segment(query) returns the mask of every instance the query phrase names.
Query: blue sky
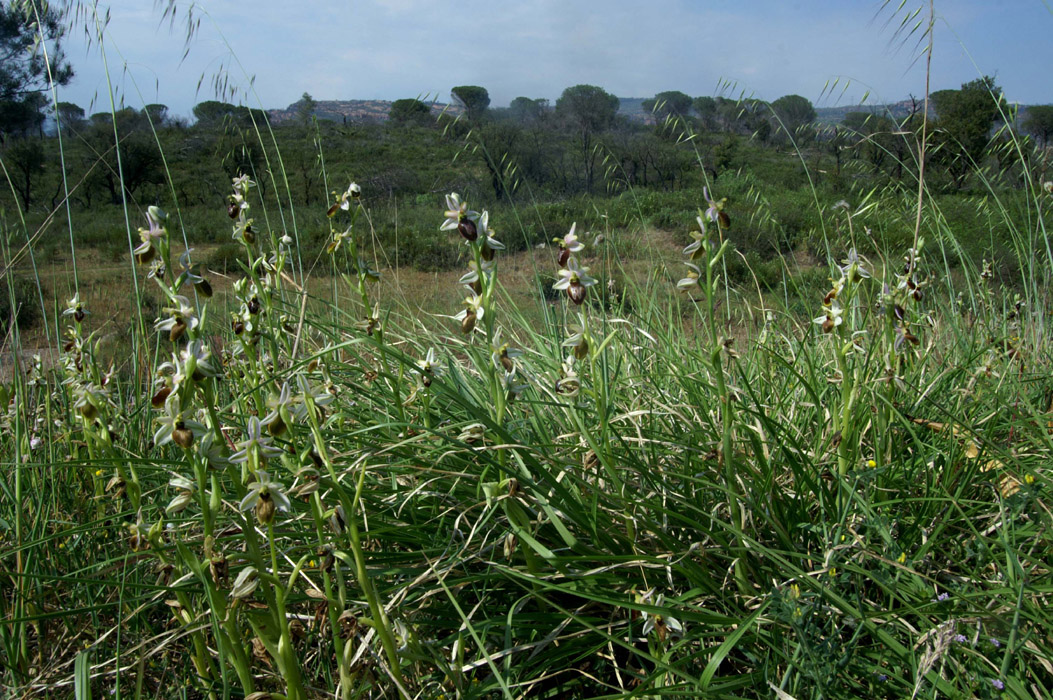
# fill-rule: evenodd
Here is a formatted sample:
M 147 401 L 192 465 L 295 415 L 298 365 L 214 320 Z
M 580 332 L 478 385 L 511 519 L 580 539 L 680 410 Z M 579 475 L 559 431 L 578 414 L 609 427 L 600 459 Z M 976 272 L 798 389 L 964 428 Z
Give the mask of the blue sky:
M 749 95 L 768 100 L 796 92 L 819 105 L 856 104 L 869 92 L 871 102 L 895 101 L 924 94 L 924 62 L 918 60 L 917 36 L 897 39 L 894 29 L 905 12 L 923 3 L 911 0 L 896 14 L 897 0 L 884 10 L 881 0 L 605 0 L 355 0 L 255 0 L 201 0 L 192 7 L 199 24 L 185 59 L 185 18 L 192 3 L 175 0 L 175 27 L 161 23 L 161 9 L 149 0 L 100 0 L 100 7 L 111 9 L 105 44 L 111 79 L 119 100 L 135 107 L 157 101 L 186 116 L 197 102 L 214 98 L 217 78 L 236 91 L 229 101 L 264 107 L 285 107 L 306 91 L 318 99 L 392 99 L 433 95 L 446 102 L 452 85 L 471 84 L 486 86 L 496 107 L 520 95 L 556 99 L 565 87 L 582 83 L 596 84 L 619 96 L 647 97 L 664 90 L 680 90 L 691 95 Z M 952 88 L 986 73 L 995 75 L 1011 101 L 1053 104 L 1053 2 L 1042 0 L 936 0 L 938 18 L 932 76 L 932 89 Z M 108 110 L 107 83 L 97 41 L 88 48 L 82 23 L 66 39 L 66 51 L 78 75 L 58 99 L 78 103 L 90 112 Z M 824 88 L 837 80 L 836 89 L 824 95 Z

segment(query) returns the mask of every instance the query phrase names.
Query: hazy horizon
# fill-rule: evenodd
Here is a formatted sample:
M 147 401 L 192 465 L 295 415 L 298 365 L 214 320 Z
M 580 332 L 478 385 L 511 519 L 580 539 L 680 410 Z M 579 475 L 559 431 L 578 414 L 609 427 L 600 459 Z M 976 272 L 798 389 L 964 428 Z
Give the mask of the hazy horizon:
M 526 0 L 512 7 L 472 0 L 456 3 L 409 0 L 372 1 L 344 5 L 305 0 L 297 8 L 267 0 L 245 7 L 205 0 L 194 5 L 199 27 L 192 43 L 185 47 L 183 19 L 188 5 L 176 3 L 176 23 L 163 22 L 160 7 L 134 0 L 109 2 L 106 52 L 118 105 L 167 104 L 173 114 L 188 116 L 196 103 L 217 98 L 268 109 L 285 108 L 307 91 L 317 100 L 429 98 L 448 103 L 450 87 L 467 83 L 487 87 L 494 107 L 506 106 L 517 95 L 555 100 L 566 86 L 584 83 L 598 85 L 617 96 L 644 98 L 669 89 L 693 95 L 751 96 L 770 101 L 787 94 L 801 94 L 820 106 L 859 104 L 866 94 L 868 104 L 891 103 L 924 94 L 924 67 L 916 37 L 894 33 L 903 16 L 877 1 L 846 3 L 833 0 L 752 2 L 667 0 L 653 4 L 646 13 L 624 0 L 603 3 Z M 1045 0 L 957 0 L 938 4 L 931 89 L 955 88 L 982 75 L 994 75 L 1010 101 L 1026 104 L 1053 103 L 1046 67 L 1053 62 L 1053 42 L 1047 41 L 1053 14 Z M 110 109 L 106 78 L 96 40 L 88 47 L 82 26 L 65 39 L 66 54 L 76 73 L 72 83 L 59 91 L 59 100 L 77 103 L 91 113 Z M 224 82 L 236 92 L 217 95 L 213 85 Z

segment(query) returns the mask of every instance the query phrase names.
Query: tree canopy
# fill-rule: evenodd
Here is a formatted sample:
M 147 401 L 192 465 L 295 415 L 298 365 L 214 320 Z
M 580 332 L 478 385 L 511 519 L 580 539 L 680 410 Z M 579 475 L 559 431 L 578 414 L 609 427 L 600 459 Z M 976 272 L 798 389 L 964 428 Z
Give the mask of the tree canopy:
M 155 128 L 165 125 L 168 119 L 168 107 L 163 104 L 155 103 L 146 105 L 143 109 L 143 112 L 148 115 Z
M 205 125 L 217 123 L 221 121 L 226 117 L 233 116 L 237 107 L 232 104 L 211 100 L 199 103 L 193 107 L 192 112 L 195 118 L 200 124 Z
M 308 92 L 304 92 L 296 107 L 297 120 L 306 126 L 310 123 L 317 107 L 317 103 L 314 99 Z
M 233 120 L 238 123 L 245 125 L 255 122 L 260 125 L 268 122 L 270 118 L 266 111 L 233 104 L 210 100 L 198 104 L 193 107 L 192 112 L 198 123 L 203 126 L 216 126 L 227 120 Z M 162 115 L 167 117 L 167 108 L 163 105 L 147 105 L 145 109 L 156 119 L 159 108 L 164 108 Z M 109 115 L 104 113 L 103 117 L 108 119 Z M 92 121 L 97 115 L 92 115 Z
M 590 134 L 608 128 L 614 120 L 619 106 L 619 99 L 599 87 L 584 84 L 566 88 L 556 103 L 556 112 L 584 133 Z
M 391 105 L 389 112 L 389 119 L 393 122 L 399 124 L 405 124 L 412 123 L 423 124 L 430 118 L 430 109 L 425 103 L 418 99 L 412 98 L 395 100 Z
M 642 105 L 645 110 L 654 114 L 656 120 L 661 122 L 670 117 L 687 117 L 692 107 L 692 98 L 683 92 L 677 91 L 664 91 L 656 94 L 654 98 L 644 100 Z
M 490 98 L 488 92 L 484 87 L 466 85 L 452 88 L 451 93 L 454 100 L 464 108 L 467 118 L 471 121 L 477 121 L 484 116 L 490 103 Z
M 970 163 L 980 163 L 990 141 L 992 129 L 1001 116 L 1005 103 L 1001 88 L 996 85 L 992 77 L 987 76 L 964 84 L 957 90 L 943 90 L 932 93 L 931 98 L 936 111 L 941 158 L 947 162 L 957 185 L 961 186 L 964 176 L 970 169 Z
M 566 88 L 556 103 L 556 113 L 578 132 L 580 150 L 585 178 L 585 190 L 591 191 L 595 176 L 595 152 L 592 147 L 595 133 L 608 129 L 614 121 L 619 105 L 619 98 L 596 86 L 584 84 Z
M 65 85 L 73 78 L 73 72 L 61 49 L 61 40 L 65 33 L 62 14 L 51 6 L 36 13 L 33 7 L 24 7 L 19 3 L 0 0 L 0 139 L 8 134 L 25 133 L 39 128 L 44 120 L 44 109 L 47 103 L 46 92 L 49 87 L 48 67 L 50 62 L 51 78 L 56 85 Z M 50 45 L 47 62 L 42 51 L 42 44 Z
M 1045 147 L 1049 145 L 1050 139 L 1053 135 L 1053 105 L 1037 105 L 1029 107 L 1022 119 L 1021 128 L 1027 133 L 1040 141 L 1041 145 Z
M 695 97 L 692 103 L 692 108 L 701 120 L 704 127 L 711 130 L 715 126 L 717 114 L 717 102 L 715 98 L 707 96 Z
M 816 112 L 812 104 L 808 99 L 796 94 L 791 94 L 779 98 L 770 105 L 788 132 L 793 132 L 801 126 L 816 121 Z
M 509 114 L 514 120 L 525 123 L 529 123 L 537 120 L 549 108 L 547 99 L 541 98 L 536 99 L 520 96 L 512 100 L 509 109 Z
M 58 117 L 60 122 L 64 127 L 69 126 L 76 127 L 80 125 L 84 122 L 86 114 L 84 109 L 74 103 L 66 102 L 58 102 L 57 107 Z

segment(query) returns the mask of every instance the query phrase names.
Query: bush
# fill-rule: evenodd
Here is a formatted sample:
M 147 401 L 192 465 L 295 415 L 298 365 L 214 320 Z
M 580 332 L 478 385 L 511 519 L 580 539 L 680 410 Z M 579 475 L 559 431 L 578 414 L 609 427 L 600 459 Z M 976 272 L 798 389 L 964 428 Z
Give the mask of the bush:
M 16 278 L 12 282 L 6 294 L 0 295 L 0 333 L 7 334 L 13 326 L 13 322 L 18 324 L 20 331 L 24 331 L 34 326 L 41 317 L 40 303 L 36 284 L 30 278 Z
M 235 271 L 239 269 L 238 262 L 244 260 L 245 254 L 245 247 L 240 243 L 231 241 L 220 245 L 213 249 L 208 255 L 205 261 L 206 267 L 219 273 L 226 274 L 230 271 Z

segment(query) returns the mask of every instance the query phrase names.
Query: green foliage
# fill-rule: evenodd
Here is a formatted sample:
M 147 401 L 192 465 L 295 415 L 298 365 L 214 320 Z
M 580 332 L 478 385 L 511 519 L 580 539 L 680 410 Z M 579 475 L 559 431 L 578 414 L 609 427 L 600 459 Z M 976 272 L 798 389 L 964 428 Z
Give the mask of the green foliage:
M 1036 105 L 1028 107 L 1021 121 L 1021 128 L 1027 133 L 1039 140 L 1043 148 L 1048 146 L 1053 135 L 1053 105 Z
M 996 85 L 993 78 L 985 77 L 963 84 L 960 90 L 942 90 L 932 93 L 931 99 L 935 107 L 937 118 L 937 157 L 948 169 L 957 187 L 961 188 L 967 175 L 976 164 L 982 163 L 995 123 L 1001 119 L 1006 107 L 1001 88 Z
M 547 99 L 541 98 L 535 99 L 521 96 L 512 99 L 509 109 L 510 116 L 515 120 L 522 123 L 533 123 L 539 120 L 542 116 L 549 108 Z
M 225 119 L 234 115 L 237 106 L 213 100 L 210 100 L 199 103 L 193 107 L 192 111 L 193 115 L 200 125 L 205 126 L 216 126 Z
M 595 86 L 585 84 L 566 88 L 556 102 L 555 111 L 576 133 L 580 147 L 579 151 L 584 173 L 584 187 L 586 192 L 591 192 L 596 178 L 596 154 L 593 148 L 596 134 L 609 128 L 613 123 L 619 104 L 618 98 Z
M 419 99 L 409 98 L 394 101 L 391 106 L 388 117 L 393 123 L 402 125 L 409 124 L 423 125 L 431 121 L 429 107 Z
M 58 118 L 63 128 L 70 128 L 77 129 L 82 125 L 85 119 L 85 110 L 74 103 L 66 102 L 58 102 L 57 106 Z
M 168 119 L 168 109 L 167 105 L 154 103 L 146 105 L 142 111 L 144 115 L 148 116 L 151 123 L 156 129 L 164 126 Z
M 692 108 L 699 118 L 703 129 L 710 130 L 716 128 L 717 120 L 717 102 L 715 98 L 706 96 L 700 96 L 692 99 Z
M 483 118 L 490 103 L 490 98 L 487 90 L 483 87 L 466 85 L 452 88 L 451 95 L 457 103 L 463 107 L 469 121 L 476 122 Z
M 802 126 L 813 122 L 816 118 L 816 112 L 811 102 L 802 96 L 791 94 L 778 98 L 770 106 L 788 132 L 792 133 Z
M 558 115 L 565 119 L 582 134 L 591 134 L 606 129 L 612 124 L 619 105 L 618 98 L 595 86 L 584 84 L 566 88 L 557 100 L 555 108 Z
M 657 93 L 654 98 L 643 101 L 643 106 L 645 110 L 654 114 L 656 120 L 660 123 L 673 116 L 682 118 L 688 116 L 692 108 L 692 99 L 684 93 L 679 91 L 666 91 Z
M 165 266 L 126 290 L 146 322 L 96 307 L 47 319 L 70 344 L 53 371 L 35 368 L 0 384 L 2 482 L 0 563 L 18 573 L 0 598 L 4 686 L 19 695 L 43 688 L 165 696 L 176 686 L 186 696 L 351 694 L 423 697 L 569 697 L 769 697 L 772 685 L 793 697 L 984 697 L 998 680 L 1017 695 L 1048 695 L 1050 552 L 1048 403 L 1050 391 L 1049 265 L 1031 232 L 1046 225 L 1045 193 L 1017 191 L 992 174 L 985 197 L 927 193 L 919 254 L 912 249 L 917 185 L 870 166 L 861 144 L 879 145 L 893 125 L 854 117 L 842 180 L 824 142 L 791 152 L 742 137 L 757 130 L 767 106 L 744 101 L 729 132 L 674 143 L 647 127 L 612 122 L 592 136 L 604 193 L 583 193 L 582 135 L 544 114 L 475 124 L 468 142 L 413 124 L 277 126 L 264 139 L 227 108 L 187 129 L 160 123 L 155 137 L 136 109 L 101 118 L 68 147 L 76 252 L 94 265 L 109 245 L 127 263 L 122 207 L 104 201 L 114 120 L 130 176 L 140 133 L 170 166 L 161 180 L 113 183 L 134 210 L 159 201 L 170 211 L 165 234 L 140 239 Z M 483 211 L 503 250 L 460 231 L 459 202 Z M 41 139 L 46 190 L 58 183 L 56 139 Z M 177 265 L 184 235 L 202 268 Z M 575 263 L 560 268 L 556 238 L 574 248 Z M 224 184 L 242 172 L 258 181 L 231 194 Z M 192 279 L 203 275 L 218 288 L 209 302 Z M 453 314 L 485 308 L 473 330 Z M 13 298 L 36 299 L 21 274 Z M 575 276 L 584 293 L 579 306 L 568 291 Z M 56 637 L 78 640 L 47 652 Z M 46 230 L 30 245 L 51 246 Z
M 5 284 L 0 292 L 0 332 L 6 336 L 13 331 L 13 326 L 17 323 L 20 333 L 25 333 L 33 328 L 36 323 L 41 319 L 42 311 L 40 305 L 37 286 L 34 280 L 20 275 L 12 280 L 10 288 Z
M 296 115 L 296 120 L 305 126 L 309 124 L 314 116 L 317 107 L 317 103 L 309 93 L 304 92 L 301 98 L 295 105 Z
M 50 84 L 65 85 L 73 78 L 73 72 L 61 49 L 61 41 L 65 34 L 64 16 L 59 8 L 50 6 L 39 7 L 37 3 L 3 0 L 0 4 L 0 54 L 3 58 L 0 68 L 0 141 L 12 134 L 23 134 L 39 129 L 44 120 L 44 109 L 48 102 L 45 93 Z M 41 49 L 43 44 L 48 45 L 49 65 Z
M 13 139 L 9 139 L 0 152 L 5 162 L 8 166 L 8 174 L 24 208 L 28 209 L 33 205 L 38 183 L 44 172 L 45 160 L 45 153 L 43 145 L 39 139 L 24 136 Z

